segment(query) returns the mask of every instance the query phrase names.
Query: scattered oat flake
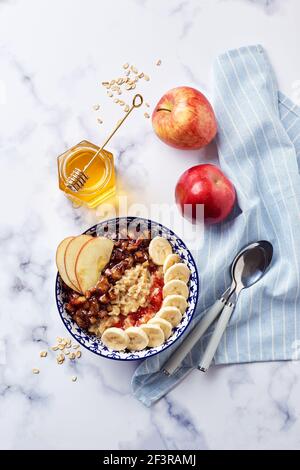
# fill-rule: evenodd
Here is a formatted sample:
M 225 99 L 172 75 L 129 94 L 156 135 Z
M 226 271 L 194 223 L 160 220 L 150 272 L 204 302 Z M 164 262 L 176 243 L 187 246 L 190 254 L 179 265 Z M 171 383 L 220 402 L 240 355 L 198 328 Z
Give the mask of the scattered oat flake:
M 40 372 L 41 371 L 37 368 L 33 368 L 32 370 L 33 374 L 39 374 Z
M 138 72 L 138 70 L 136 69 L 137 68 L 132 65 L 130 68 L 133 73 L 137 74 Z
M 123 80 L 124 82 L 123 77 L 122 79 L 121 77 L 117 79 L 117 84 L 119 85 L 123 84 Z
M 65 347 L 66 346 L 62 343 L 61 342 L 58 346 L 59 351 L 60 350 L 63 350 Z
M 77 380 L 77 376 L 73 376 L 72 379 L 73 382 L 76 382 Z
M 71 360 L 75 360 L 76 356 L 77 355 L 73 352 L 69 354 L 69 359 Z
M 142 71 L 138 76 L 139 78 L 143 78 L 144 77 L 144 73 Z
M 107 87 L 111 84 L 107 81 L 103 81 L 105 82 L 102 82 L 102 85 L 105 87 Z
M 144 113 L 144 117 L 148 119 L 149 117 L 150 119 L 150 115 L 148 113 Z
M 157 60 L 156 65 L 159 66 L 160 66 L 162 62 L 159 58 L 159 60 Z
M 66 351 L 65 354 L 65 355 L 69 355 L 70 353 L 70 351 Z
M 151 78 L 147 75 L 143 75 L 145 76 L 143 78 L 147 81 L 151 80 L 149 79 Z
M 125 63 L 123 66 L 124 69 L 128 69 L 129 65 L 129 63 Z
M 124 110 L 126 112 L 130 111 L 129 110 L 129 105 L 125 105 Z
M 80 358 L 82 354 L 81 351 L 77 351 L 76 353 L 76 357 L 79 359 Z
M 54 346 L 51 348 L 53 351 L 57 351 L 58 350 L 58 346 Z
M 115 100 L 114 98 L 114 103 L 118 104 L 119 103 L 119 99 L 117 97 Z
M 97 118 L 97 122 L 100 124 L 104 123 L 103 122 L 100 118 Z
M 73 347 L 73 349 L 77 349 L 81 346 L 78 344 L 74 344 Z
M 93 104 L 93 108 L 96 112 L 97 111 L 100 109 L 100 105 L 99 104 L 95 104 L 94 106 Z
M 60 365 L 64 362 L 65 358 L 64 354 L 59 354 L 56 359 L 57 359 L 57 363 Z
M 56 339 L 58 343 L 61 343 L 63 339 L 64 338 L 58 337 L 56 338 L 58 339 Z
M 108 91 L 107 93 L 109 97 L 113 97 L 113 93 Z
M 128 77 L 130 74 L 130 70 L 127 70 L 125 73 L 126 76 Z
M 43 357 L 47 357 L 47 353 L 48 355 L 47 351 L 41 351 L 40 353 L 40 357 L 45 358 Z

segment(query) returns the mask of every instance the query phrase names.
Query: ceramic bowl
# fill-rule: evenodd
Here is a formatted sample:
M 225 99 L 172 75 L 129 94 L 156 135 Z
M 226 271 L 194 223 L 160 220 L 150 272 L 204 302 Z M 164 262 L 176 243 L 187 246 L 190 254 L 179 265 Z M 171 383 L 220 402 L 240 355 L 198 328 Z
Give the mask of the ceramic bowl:
M 88 229 L 85 233 L 93 236 L 98 235 L 102 235 L 107 232 L 117 234 L 121 227 L 139 223 L 144 228 L 151 228 L 152 237 L 159 235 L 166 237 L 172 246 L 173 252 L 178 254 L 187 265 L 191 272 L 189 283 L 189 290 L 188 307 L 179 325 L 173 329 L 173 333 L 171 337 L 160 346 L 153 348 L 147 348 L 141 351 L 131 352 L 110 350 L 102 343 L 100 338 L 89 334 L 78 326 L 64 308 L 65 302 L 65 294 L 61 277 L 57 273 L 55 294 L 59 314 L 68 332 L 84 347 L 93 353 L 106 358 L 117 360 L 126 361 L 143 359 L 158 354 L 174 344 L 187 328 L 193 316 L 197 303 L 199 291 L 199 280 L 196 265 L 193 257 L 183 241 L 171 230 L 156 222 L 146 219 L 130 217 L 118 218 L 102 222 Z

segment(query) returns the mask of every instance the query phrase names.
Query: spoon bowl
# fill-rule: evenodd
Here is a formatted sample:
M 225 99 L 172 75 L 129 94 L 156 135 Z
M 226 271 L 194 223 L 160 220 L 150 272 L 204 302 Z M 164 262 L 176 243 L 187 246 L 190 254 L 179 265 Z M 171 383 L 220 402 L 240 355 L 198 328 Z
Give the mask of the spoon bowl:
M 231 272 L 235 287 L 238 292 L 243 289 L 251 286 L 260 280 L 269 266 L 273 255 L 273 248 L 270 242 L 264 241 L 259 241 L 248 246 L 238 254 L 232 264 Z

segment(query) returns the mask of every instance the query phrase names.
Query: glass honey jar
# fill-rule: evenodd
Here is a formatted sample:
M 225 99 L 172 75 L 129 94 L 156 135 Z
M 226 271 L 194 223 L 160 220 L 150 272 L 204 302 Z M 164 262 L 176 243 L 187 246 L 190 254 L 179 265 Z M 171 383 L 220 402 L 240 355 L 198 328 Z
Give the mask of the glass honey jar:
M 113 154 L 103 149 L 94 160 L 87 170 L 88 180 L 80 190 L 75 192 L 68 188 L 66 184 L 68 178 L 72 173 L 75 168 L 82 168 L 90 162 L 99 149 L 99 147 L 88 141 L 84 140 L 59 156 L 57 160 L 58 166 L 59 188 L 64 192 L 69 199 L 77 205 L 86 205 L 90 208 L 94 208 L 115 194 L 116 188 L 116 183 L 114 163 L 114 159 Z
M 74 204 L 79 205 L 85 204 L 92 209 L 114 195 L 116 191 L 116 181 L 113 154 L 104 149 L 104 148 L 133 110 L 140 107 L 143 102 L 143 98 L 140 94 L 136 94 L 133 99 L 131 108 L 127 111 L 125 116 L 121 119 L 101 147 L 85 140 L 76 145 L 59 156 L 57 160 L 58 166 L 59 187 Z

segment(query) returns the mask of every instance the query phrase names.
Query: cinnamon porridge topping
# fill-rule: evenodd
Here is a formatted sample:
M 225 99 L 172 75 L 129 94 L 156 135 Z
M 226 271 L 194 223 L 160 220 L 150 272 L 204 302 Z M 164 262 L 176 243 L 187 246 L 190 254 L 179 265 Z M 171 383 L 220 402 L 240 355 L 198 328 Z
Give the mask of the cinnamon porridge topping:
M 115 325 L 118 321 L 118 316 L 114 315 L 110 316 L 107 316 L 101 319 L 100 319 L 99 323 L 96 323 L 90 326 L 88 330 L 89 332 L 99 336 L 101 336 L 106 329 Z

